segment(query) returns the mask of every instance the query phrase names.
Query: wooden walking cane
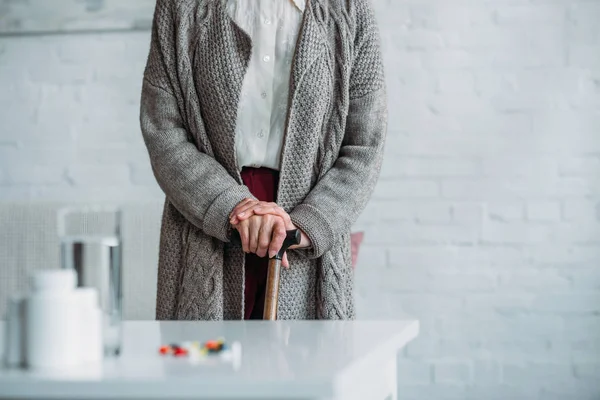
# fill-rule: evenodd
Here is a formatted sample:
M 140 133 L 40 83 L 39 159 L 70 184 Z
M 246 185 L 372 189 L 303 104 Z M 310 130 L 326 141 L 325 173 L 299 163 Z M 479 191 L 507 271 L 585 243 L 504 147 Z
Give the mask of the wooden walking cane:
M 301 238 L 300 229 L 288 230 L 286 237 L 280 250 L 273 258 L 269 259 L 268 269 L 265 293 L 265 302 L 263 314 L 263 320 L 277 320 L 277 313 L 279 290 L 281 267 L 281 262 L 284 254 L 289 248 L 291 246 L 300 244 Z M 239 244 L 240 240 L 239 234 L 235 229 L 232 234 L 231 240 Z

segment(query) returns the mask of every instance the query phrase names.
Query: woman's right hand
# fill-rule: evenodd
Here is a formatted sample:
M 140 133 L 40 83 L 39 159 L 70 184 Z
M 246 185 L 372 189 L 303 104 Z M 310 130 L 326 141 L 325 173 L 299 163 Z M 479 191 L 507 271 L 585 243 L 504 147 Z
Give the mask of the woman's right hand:
M 253 253 L 261 257 L 269 256 L 270 259 L 276 255 L 283 245 L 287 233 L 284 219 L 276 215 L 268 214 L 266 215 L 254 215 L 247 219 L 241 221 L 234 226 L 239 232 L 243 250 L 247 253 Z M 281 263 L 285 267 L 290 267 L 285 254 Z

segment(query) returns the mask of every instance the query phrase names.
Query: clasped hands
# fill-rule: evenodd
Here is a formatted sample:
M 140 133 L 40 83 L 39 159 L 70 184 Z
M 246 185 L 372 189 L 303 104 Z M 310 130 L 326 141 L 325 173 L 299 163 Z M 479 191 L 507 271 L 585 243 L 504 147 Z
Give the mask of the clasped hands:
M 231 225 L 239 232 L 243 250 L 247 253 L 253 253 L 261 257 L 269 256 L 270 259 L 275 256 L 281 248 L 286 237 L 286 230 L 298 229 L 293 223 L 288 213 L 274 202 L 265 202 L 247 198 L 240 202 L 229 215 Z M 310 247 L 310 241 L 306 234 L 301 231 L 301 241 L 299 245 L 291 246 L 289 249 Z M 285 253 L 282 260 L 283 267 L 289 267 L 289 262 Z

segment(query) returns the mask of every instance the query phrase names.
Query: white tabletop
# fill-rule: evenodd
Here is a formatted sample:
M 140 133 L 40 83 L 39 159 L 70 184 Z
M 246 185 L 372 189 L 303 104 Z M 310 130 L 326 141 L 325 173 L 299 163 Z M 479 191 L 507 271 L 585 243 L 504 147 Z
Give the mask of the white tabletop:
M 108 359 L 99 367 L 90 366 L 67 372 L 55 373 L 0 369 L 0 398 L 90 399 L 109 398 L 144 398 L 257 399 L 290 398 L 299 399 L 328 398 L 338 396 L 340 388 L 363 379 L 365 371 L 375 371 L 394 357 L 400 349 L 417 336 L 419 328 L 418 321 L 276 321 L 174 322 L 124 322 L 123 353 L 118 359 Z M 239 341 L 242 345 L 241 363 L 236 369 L 232 364 L 194 365 L 187 360 L 158 355 L 159 345 L 187 341 L 203 341 L 223 336 L 227 342 Z

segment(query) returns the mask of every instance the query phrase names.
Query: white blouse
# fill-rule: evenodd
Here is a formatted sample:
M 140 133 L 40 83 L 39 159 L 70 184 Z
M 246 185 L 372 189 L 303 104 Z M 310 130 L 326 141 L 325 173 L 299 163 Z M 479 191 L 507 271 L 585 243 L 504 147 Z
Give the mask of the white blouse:
M 264 167 L 279 170 L 280 166 L 288 104 L 288 99 L 292 60 L 305 6 L 307 0 L 228 0 L 228 11 L 233 20 L 252 38 L 253 48 L 251 58 L 244 80 L 239 105 L 236 126 L 236 154 L 239 167 Z

